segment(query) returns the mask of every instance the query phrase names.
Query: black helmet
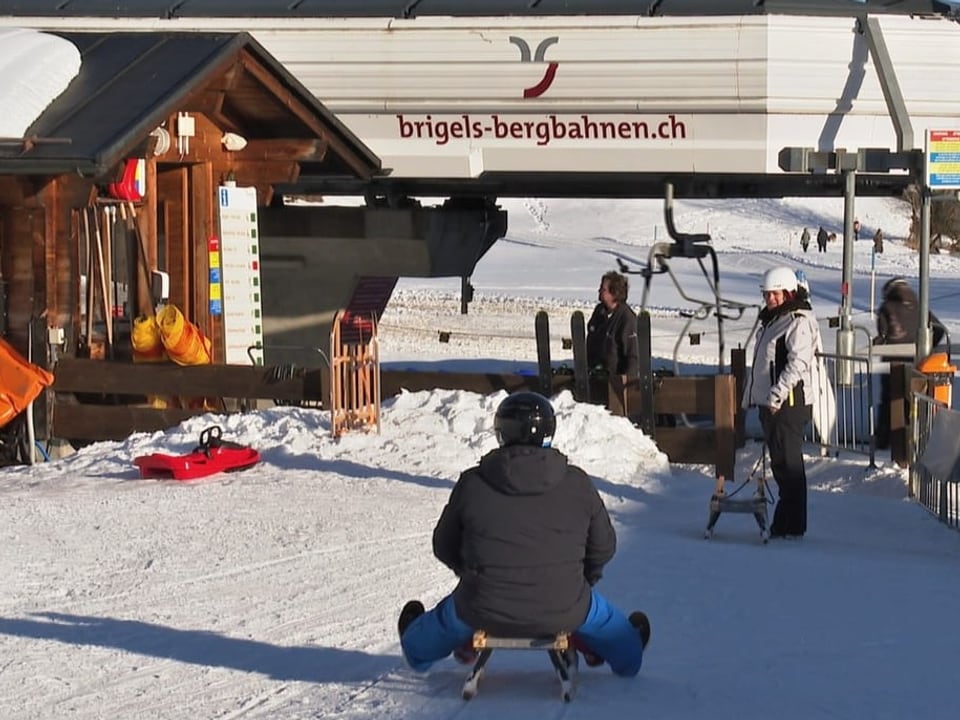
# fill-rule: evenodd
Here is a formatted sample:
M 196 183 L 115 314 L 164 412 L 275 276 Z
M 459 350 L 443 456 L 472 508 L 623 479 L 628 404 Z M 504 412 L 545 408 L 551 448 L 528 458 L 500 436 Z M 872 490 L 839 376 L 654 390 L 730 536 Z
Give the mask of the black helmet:
M 549 400 L 540 394 L 532 392 L 519 392 L 509 396 L 501 402 L 496 412 L 494 426 L 498 442 L 501 446 L 518 445 L 527 445 L 540 447 L 549 446 L 556 428 L 555 413 Z

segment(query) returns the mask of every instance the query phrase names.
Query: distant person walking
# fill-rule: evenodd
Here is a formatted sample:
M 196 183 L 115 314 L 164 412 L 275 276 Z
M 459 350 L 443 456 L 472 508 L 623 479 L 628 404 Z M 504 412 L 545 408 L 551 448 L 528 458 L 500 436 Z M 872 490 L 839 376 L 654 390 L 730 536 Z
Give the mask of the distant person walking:
M 827 248 L 828 238 L 828 234 L 825 230 L 821 225 L 819 228 L 816 240 L 817 242 L 818 252 L 826 252 Z
M 882 229 L 878 228 L 873 238 L 873 249 L 876 254 L 883 254 L 883 236 Z
M 860 221 L 857 219 L 855 219 L 853 224 L 854 238 L 856 242 L 860 239 L 861 225 Z
M 800 242 L 803 252 L 807 252 L 811 240 L 811 236 L 808 228 L 804 227 L 803 231 L 801 235 Z
M 930 252 L 933 254 L 940 254 L 942 247 L 942 234 L 938 232 L 930 242 Z

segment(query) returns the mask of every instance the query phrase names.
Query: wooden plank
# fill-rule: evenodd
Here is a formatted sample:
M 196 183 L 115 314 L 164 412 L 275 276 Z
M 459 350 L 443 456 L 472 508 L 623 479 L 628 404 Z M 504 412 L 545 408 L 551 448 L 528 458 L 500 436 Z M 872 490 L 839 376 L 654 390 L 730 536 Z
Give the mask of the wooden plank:
M 174 427 L 188 418 L 208 412 L 202 409 L 157 409 L 139 406 L 110 406 L 55 402 L 53 414 L 53 436 L 66 439 L 99 441 L 108 440 L 120 440 L 135 432 L 152 432 Z
M 625 385 L 620 375 L 612 375 L 608 377 L 607 390 L 607 407 L 612 415 L 628 417 L 632 408 L 640 407 L 640 384 L 638 379 L 629 380 Z
M 654 400 L 654 406 L 656 413 L 669 414 L 691 414 L 713 416 L 715 409 L 715 382 L 718 376 L 706 376 L 688 377 L 665 376 L 657 378 Z
M 909 384 L 908 373 L 910 368 L 907 364 L 894 362 L 890 364 L 889 386 L 890 390 L 890 403 L 889 408 L 880 407 L 878 412 L 889 412 L 889 442 L 891 454 L 891 460 L 901 467 L 906 467 L 909 461 L 908 455 L 909 447 L 907 435 L 908 426 L 906 420 L 908 414 L 910 399 L 908 391 Z
M 536 375 L 501 374 L 495 373 L 462 373 L 431 371 L 405 371 L 381 370 L 381 389 L 382 397 L 389 397 L 400 394 L 404 390 L 411 392 L 436 389 L 464 390 L 481 394 L 488 394 L 501 390 L 505 390 L 510 393 L 521 391 L 540 392 L 539 381 Z M 573 376 L 554 375 L 553 394 L 566 390 L 573 391 Z
M 734 475 L 736 443 L 735 425 L 736 407 L 736 379 L 732 375 L 683 377 L 664 376 L 656 378 L 653 407 L 656 413 L 672 415 L 679 414 L 700 415 L 713 418 L 713 428 L 697 428 L 656 426 L 654 439 L 657 445 L 674 462 L 714 464 L 718 477 L 730 478 Z M 613 377 L 609 383 L 608 406 L 612 414 L 632 416 L 632 408 L 640 407 L 642 388 L 639 382 L 632 381 L 623 386 L 618 377 Z
M 715 472 L 717 478 L 732 480 L 735 472 L 736 440 L 735 420 L 736 416 L 736 379 L 731 375 L 719 375 L 714 378 L 715 408 L 713 412 L 715 438 Z
M 746 439 L 745 429 L 746 415 L 746 410 L 741 407 L 741 403 L 746 384 L 746 350 L 742 348 L 731 349 L 731 373 L 735 379 L 736 414 L 735 419 L 735 440 L 737 449 L 745 446 Z
M 629 415 L 641 428 L 648 437 L 656 438 L 656 416 L 655 407 L 658 384 L 655 375 L 652 362 L 651 318 L 649 312 L 641 311 L 638 315 L 636 320 L 639 374 L 638 392 L 631 398 L 626 399 L 630 411 Z
M 681 377 L 669 376 L 657 376 L 654 381 L 654 414 L 691 414 L 713 416 L 715 408 L 715 399 L 714 376 Z M 625 410 L 624 414 L 633 414 L 635 408 L 641 407 L 642 399 L 642 385 L 636 381 L 629 381 L 624 388 L 617 377 L 611 377 L 608 405 L 614 414 L 620 414 L 615 409 L 622 406 Z M 617 399 L 621 389 L 625 394 L 624 400 Z
M 217 209 L 215 202 L 218 197 L 212 164 L 208 162 L 192 164 L 189 169 L 190 209 L 188 213 L 191 224 L 188 245 L 193 254 L 192 263 L 191 314 L 185 316 L 195 323 L 210 340 L 212 345 L 212 358 L 214 362 L 221 362 L 224 356 L 223 317 L 210 315 L 210 289 L 209 276 L 210 266 L 206 241 L 212 236 L 219 236 Z
M 656 441 L 658 448 L 667 455 L 671 462 L 689 463 L 716 464 L 716 442 L 717 434 L 714 428 L 658 427 Z
M 141 395 L 149 394 L 193 397 L 258 398 L 288 401 L 318 401 L 322 399 L 323 370 L 295 370 L 293 377 L 277 379 L 273 367 L 222 365 L 180 366 L 173 364 L 137 364 L 70 358 L 61 358 L 54 371 L 55 377 L 53 389 L 57 392 L 99 393 Z

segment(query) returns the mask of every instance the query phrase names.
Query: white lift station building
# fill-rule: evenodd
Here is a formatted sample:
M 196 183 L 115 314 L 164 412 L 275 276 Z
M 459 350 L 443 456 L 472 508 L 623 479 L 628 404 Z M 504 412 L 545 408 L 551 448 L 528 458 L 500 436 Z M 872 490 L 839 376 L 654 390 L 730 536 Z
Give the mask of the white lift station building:
M 913 132 L 907 142 L 921 148 L 925 129 L 960 128 L 960 97 L 955 86 L 960 60 L 960 32 L 952 4 L 940 2 L 799 2 L 555 1 L 381 0 L 358 2 L 220 2 L 205 0 L 117 2 L 36 0 L 30 3 L 0 1 L 0 24 L 74 30 L 249 31 L 382 159 L 392 178 L 478 178 L 485 173 L 778 174 L 780 149 L 796 145 L 822 151 L 865 148 L 904 149 L 865 30 L 865 17 L 873 19 L 882 50 L 888 56 Z
M 944 0 L 35 0 L 0 0 L 0 26 L 37 28 L 55 33 L 181 33 L 248 32 L 379 159 L 382 172 L 367 178 L 332 175 L 322 165 L 300 162 L 298 175 L 274 186 L 272 207 L 262 209 L 264 325 L 269 347 L 304 344 L 298 324 L 306 314 L 322 339 L 336 308 L 350 307 L 365 277 L 450 276 L 462 279 L 462 313 L 473 294 L 469 279 L 482 255 L 506 232 L 507 217 L 495 203 L 499 197 L 735 197 L 844 196 L 844 284 L 850 277 L 855 196 L 896 195 L 923 175 L 927 131 L 960 131 L 960 96 L 955 87 L 960 58 L 960 3 Z M 284 196 L 363 195 L 364 208 L 281 207 Z M 919 314 L 926 318 L 927 242 L 921 242 Z M 939 172 L 950 175 L 955 151 L 941 142 Z M 445 197 L 443 207 L 421 208 L 419 198 Z M 848 296 L 840 332 L 851 341 Z M 310 292 L 291 291 L 293 275 Z M 376 300 L 382 309 L 392 285 Z

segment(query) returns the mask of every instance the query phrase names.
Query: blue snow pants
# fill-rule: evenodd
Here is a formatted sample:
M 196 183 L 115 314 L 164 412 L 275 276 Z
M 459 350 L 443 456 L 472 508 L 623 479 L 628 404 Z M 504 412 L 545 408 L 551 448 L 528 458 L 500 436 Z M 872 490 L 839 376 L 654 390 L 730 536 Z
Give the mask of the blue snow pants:
M 617 676 L 634 677 L 642 666 L 643 647 L 639 633 L 629 622 L 626 616 L 595 590 L 591 590 L 591 607 L 582 625 L 575 631 L 582 643 L 606 661 Z M 453 598 L 449 594 L 433 608 L 415 619 L 407 628 L 401 639 L 401 648 L 407 662 L 414 671 L 425 672 L 436 662 L 450 655 L 454 649 L 465 645 L 471 641 L 475 629 L 466 625 L 457 615 Z

